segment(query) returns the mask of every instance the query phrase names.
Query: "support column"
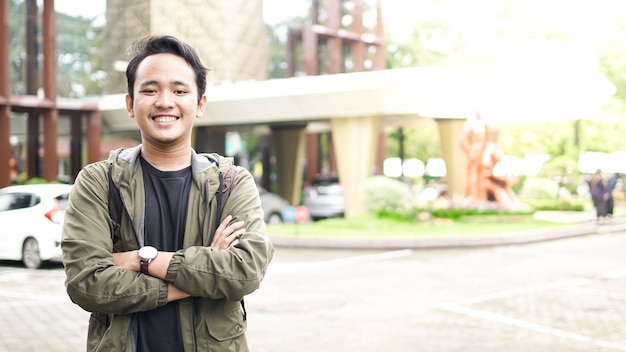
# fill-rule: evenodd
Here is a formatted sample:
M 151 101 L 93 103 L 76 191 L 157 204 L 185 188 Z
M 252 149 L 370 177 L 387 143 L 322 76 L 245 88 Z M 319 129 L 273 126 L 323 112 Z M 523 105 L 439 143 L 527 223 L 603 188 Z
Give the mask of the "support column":
M 318 46 L 318 36 L 314 33 L 312 24 L 308 24 L 304 26 L 302 34 L 302 41 L 304 58 L 305 68 L 305 73 L 310 76 L 319 75 L 320 70 L 319 69 Z
M 352 71 L 357 72 L 365 71 L 366 48 L 366 44 L 364 40 L 360 40 L 352 43 L 351 53 L 353 66 Z M 354 3 L 352 28 L 353 32 L 360 34 L 364 33 L 363 18 L 364 0 L 354 0 L 353 3 Z
M 10 107 L 8 99 L 10 95 L 10 74 L 9 45 L 10 41 L 9 30 L 9 1 L 0 1 L 0 33 L 2 36 L 0 39 L 0 187 L 4 187 L 10 185 L 10 170 L 9 165 L 11 156 L 10 133 Z
M 87 163 L 92 163 L 98 161 L 102 159 L 101 151 L 102 121 L 102 113 L 99 111 L 94 111 L 89 113 L 88 117 L 87 130 Z
M 69 176 L 72 182 L 74 181 L 79 172 L 82 167 L 82 121 L 82 115 L 77 114 L 75 115 L 70 115 L 70 131 L 69 164 Z
M 374 69 L 376 70 L 383 69 L 387 68 L 386 61 L 386 48 L 384 42 L 376 46 L 376 50 L 374 58 Z M 376 3 L 377 14 L 376 35 L 380 40 L 384 40 L 384 27 L 382 17 L 382 0 L 377 0 Z
M 328 74 L 335 74 L 343 72 L 343 41 L 341 37 L 337 36 L 332 36 L 326 40 L 328 51 Z M 343 14 L 342 7 L 342 1 L 338 0 L 330 0 L 328 6 L 328 27 L 334 30 L 338 31 L 342 28 L 341 19 Z
M 387 156 L 386 147 L 386 143 L 387 139 L 386 134 L 384 128 L 380 128 L 378 135 L 379 135 L 378 140 L 378 146 L 376 166 L 376 170 L 374 174 L 379 175 L 384 175 L 384 161 Z
M 1 164 L 0 171 L 0 188 L 7 186 L 11 183 L 10 176 L 10 161 L 11 157 L 10 132 L 10 107 L 7 102 L 5 103 L 0 103 L 0 160 Z M 0 99 L 5 99 L 1 95 Z
M 290 204 L 295 205 L 299 204 L 302 187 L 303 171 L 302 167 L 305 153 L 305 142 L 306 134 L 304 125 L 299 125 L 295 126 L 272 126 L 272 137 L 273 149 L 276 156 L 278 187 L 277 193 L 287 200 Z
M 51 109 L 44 112 L 44 123 L 43 162 L 43 177 L 48 181 L 54 181 L 58 179 L 58 159 L 57 148 L 58 126 L 58 110 L 54 109 Z
M 362 186 L 367 178 L 371 176 L 374 168 L 378 143 L 378 136 L 380 119 L 377 115 L 372 117 L 340 118 L 331 119 L 332 133 L 339 174 L 339 178 L 343 188 L 345 203 L 345 217 L 349 218 L 364 214 L 366 210 L 363 198 Z
M 465 186 L 467 175 L 467 171 L 466 166 L 467 162 L 465 154 L 460 147 L 460 143 L 462 136 L 465 119 L 436 119 L 440 137 L 440 146 L 447 170 L 446 181 L 448 189 L 447 192 L 450 197 L 458 196 L 462 198 L 465 194 Z
M 43 42 L 43 86 L 45 94 L 45 99 L 56 103 L 57 90 L 56 67 L 56 22 L 54 4 L 54 0 L 44 0 L 42 40 Z M 58 157 L 57 148 L 58 126 L 58 111 L 55 103 L 52 108 L 48 109 L 44 112 L 44 178 L 49 181 L 58 180 Z
M 272 184 L 272 180 L 271 176 L 272 172 L 271 151 L 271 134 L 262 134 L 260 138 L 261 160 L 262 166 L 261 185 L 270 192 L 274 192 L 274 188 Z
M 311 183 L 320 169 L 321 160 L 320 153 L 320 137 L 319 133 L 308 133 L 306 136 L 306 181 L 307 185 Z

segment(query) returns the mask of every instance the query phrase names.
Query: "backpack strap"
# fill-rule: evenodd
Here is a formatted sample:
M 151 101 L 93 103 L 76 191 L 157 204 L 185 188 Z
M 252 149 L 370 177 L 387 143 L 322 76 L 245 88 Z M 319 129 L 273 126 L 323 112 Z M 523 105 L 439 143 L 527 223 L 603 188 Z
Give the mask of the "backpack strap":
M 112 175 L 112 171 L 113 163 L 109 163 L 108 170 L 109 195 L 108 200 L 108 208 L 112 226 L 112 236 L 113 244 L 120 240 L 121 236 L 121 222 L 122 202 L 121 197 L 119 191 L 113 182 Z
M 219 176 L 220 184 L 216 193 L 217 199 L 217 203 L 218 211 L 216 219 L 217 219 L 216 228 L 220 226 L 220 220 L 222 216 L 224 206 L 230 195 L 232 188 L 232 184 L 235 177 L 236 170 L 236 166 L 234 164 L 226 171 L 225 175 L 220 169 Z M 240 304 L 242 311 L 244 321 L 248 320 L 247 319 L 247 311 L 246 311 L 244 299 L 240 299 Z
M 219 174 L 219 178 L 220 184 L 216 193 L 217 197 L 217 205 L 218 209 L 217 218 L 217 222 L 216 229 L 219 225 L 222 215 L 224 206 L 230 195 L 232 187 L 231 188 L 235 175 L 236 169 L 234 164 L 226 171 L 225 175 L 220 169 Z

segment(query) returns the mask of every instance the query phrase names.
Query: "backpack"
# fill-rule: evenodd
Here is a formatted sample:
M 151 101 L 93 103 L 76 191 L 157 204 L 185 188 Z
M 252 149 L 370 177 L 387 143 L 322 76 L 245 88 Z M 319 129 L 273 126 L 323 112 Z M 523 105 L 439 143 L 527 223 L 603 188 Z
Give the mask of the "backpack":
M 113 230 L 112 234 L 113 244 L 120 240 L 122 205 L 121 195 L 118 188 L 114 185 L 112 177 L 112 169 L 113 163 L 109 163 L 108 170 L 109 195 L 108 200 L 108 208 Z M 224 206 L 231 192 L 231 186 L 234 179 L 236 169 L 234 163 L 224 175 L 223 170 L 219 170 L 219 186 L 216 192 L 218 212 L 216 217 L 217 221 L 216 228 L 219 227 Z M 240 302 L 244 321 L 247 320 L 247 314 L 243 298 Z

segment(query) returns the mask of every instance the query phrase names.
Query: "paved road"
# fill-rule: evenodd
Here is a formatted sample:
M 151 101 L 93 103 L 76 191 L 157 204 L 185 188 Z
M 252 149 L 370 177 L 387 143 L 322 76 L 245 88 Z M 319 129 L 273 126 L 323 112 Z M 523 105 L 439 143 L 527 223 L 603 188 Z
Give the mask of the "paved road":
M 626 231 L 585 236 L 530 244 L 480 248 L 423 250 L 324 250 L 279 248 L 261 289 L 247 298 L 250 348 L 255 352 L 334 351 L 488 351 L 553 352 L 626 351 Z M 32 272 L 14 264 L 0 263 L 0 351 L 83 351 L 88 314 L 72 304 L 65 295 L 63 284 L 64 274 L 59 265 Z

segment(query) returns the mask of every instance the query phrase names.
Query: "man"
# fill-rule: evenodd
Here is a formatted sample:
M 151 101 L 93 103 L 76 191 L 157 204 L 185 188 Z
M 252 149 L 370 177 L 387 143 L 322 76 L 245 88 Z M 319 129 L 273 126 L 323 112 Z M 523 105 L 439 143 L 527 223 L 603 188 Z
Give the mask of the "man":
M 130 118 L 134 118 L 141 132 L 142 144 L 134 148 L 111 151 L 109 159 L 86 166 L 76 178 L 65 217 L 62 245 L 67 291 L 73 302 L 92 313 L 89 323 L 87 351 L 246 351 L 246 318 L 242 298 L 259 287 L 275 249 L 266 237 L 260 200 L 254 179 L 246 169 L 237 166 L 222 218 L 218 219 L 216 191 L 227 170 L 232 167 L 232 158 L 198 154 L 191 148 L 191 136 L 194 120 L 201 117 L 206 104 L 206 69 L 191 46 L 171 36 L 153 36 L 140 41 L 126 71 L 128 83 L 127 108 Z M 107 204 L 109 199 L 109 172 L 123 202 L 119 238 L 115 236 Z

